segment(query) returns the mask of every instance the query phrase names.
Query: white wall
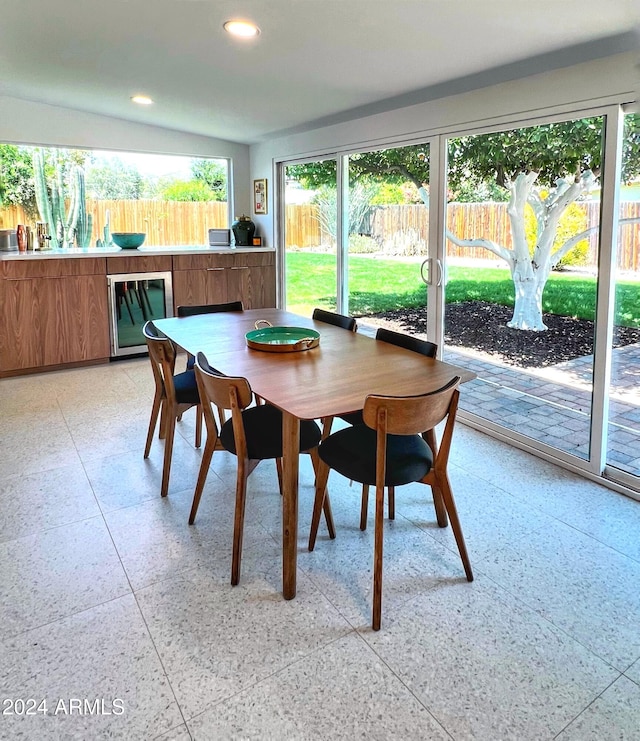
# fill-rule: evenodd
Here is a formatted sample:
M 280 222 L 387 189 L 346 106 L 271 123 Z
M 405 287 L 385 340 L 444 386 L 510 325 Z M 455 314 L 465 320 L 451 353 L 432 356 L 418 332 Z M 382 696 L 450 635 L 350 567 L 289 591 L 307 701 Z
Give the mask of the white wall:
M 540 113 L 561 113 L 604 102 L 618 103 L 636 100 L 638 96 L 638 54 L 627 53 L 453 96 L 430 101 L 338 124 L 274 139 L 251 147 L 251 178 L 269 178 L 269 212 L 267 216 L 254 217 L 268 244 L 273 245 L 274 189 L 275 162 L 283 160 L 339 151 L 361 149 L 421 138 L 440 133 L 451 133 L 470 126 L 487 127 L 504 122 L 528 119 Z
M 0 142 L 96 149 L 205 157 L 224 157 L 232 159 L 231 191 L 233 199 L 233 213 L 240 212 L 250 213 L 251 203 L 249 183 L 249 147 L 245 145 L 116 119 L 45 104 L 41 104 L 0 95 Z

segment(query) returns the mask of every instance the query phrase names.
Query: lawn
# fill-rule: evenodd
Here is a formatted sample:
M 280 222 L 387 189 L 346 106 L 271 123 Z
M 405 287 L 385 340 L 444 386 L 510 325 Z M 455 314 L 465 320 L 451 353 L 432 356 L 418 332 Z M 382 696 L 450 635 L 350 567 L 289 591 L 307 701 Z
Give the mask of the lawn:
M 351 256 L 349 267 L 349 311 L 357 317 L 400 308 L 418 307 L 425 304 L 425 287 L 420 278 L 419 263 L 388 259 L 373 259 L 369 257 Z M 335 256 L 328 254 L 289 252 L 287 256 L 287 304 L 291 310 L 310 314 L 314 307 L 335 308 L 336 302 L 335 269 Z M 448 280 L 445 294 L 447 303 L 466 301 L 483 301 L 509 306 L 514 304 L 513 284 L 506 269 L 451 266 L 448 270 Z M 547 282 L 543 296 L 543 311 L 559 315 L 593 320 L 596 302 L 596 278 L 570 273 L 553 273 Z M 616 293 L 616 324 L 640 328 L 640 281 L 619 281 Z

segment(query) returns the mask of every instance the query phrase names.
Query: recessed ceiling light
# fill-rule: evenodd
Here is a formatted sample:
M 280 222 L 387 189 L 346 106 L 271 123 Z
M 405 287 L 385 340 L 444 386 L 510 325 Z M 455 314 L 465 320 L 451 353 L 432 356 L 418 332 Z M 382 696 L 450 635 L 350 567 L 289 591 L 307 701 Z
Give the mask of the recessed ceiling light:
M 137 104 L 144 105 L 149 105 L 153 104 L 153 100 L 149 96 L 143 95 L 131 95 L 131 101 Z
M 229 20 L 223 24 L 224 29 L 229 33 L 235 36 L 246 38 L 250 38 L 259 35 L 260 29 L 254 24 L 252 22 L 240 20 Z

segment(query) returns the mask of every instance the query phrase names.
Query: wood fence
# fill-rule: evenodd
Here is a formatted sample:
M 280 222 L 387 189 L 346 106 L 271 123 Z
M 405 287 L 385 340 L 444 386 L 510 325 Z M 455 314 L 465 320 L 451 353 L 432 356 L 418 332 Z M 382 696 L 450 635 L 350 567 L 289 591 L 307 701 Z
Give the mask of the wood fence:
M 406 255 L 425 254 L 428 237 L 429 221 L 428 209 L 421 204 L 375 207 L 369 216 L 369 234 L 375 241 L 381 252 Z M 486 238 L 508 248 L 513 247 L 506 203 L 452 203 L 447 205 L 447 228 L 453 233 L 469 238 Z M 330 237 L 322 232 L 315 205 L 289 205 L 286 209 L 286 223 L 287 247 L 307 248 L 330 243 Z M 640 222 L 620 226 L 618 249 L 618 269 L 640 272 Z M 484 248 L 459 247 L 447 239 L 447 256 L 454 257 L 496 260 L 495 255 Z M 580 220 L 584 229 L 597 226 L 600 218 L 600 202 L 590 201 L 575 205 L 585 213 Z M 598 232 L 596 229 L 587 239 L 589 246 L 587 264 L 594 267 L 597 263 Z M 640 218 L 640 202 L 622 202 L 620 218 Z
M 101 236 L 109 211 L 111 231 L 138 231 L 147 233 L 146 244 L 163 245 L 195 245 L 208 243 L 208 228 L 223 228 L 228 226 L 228 211 L 226 202 L 183 202 L 148 200 L 132 200 L 96 201 L 87 199 L 87 210 L 93 217 L 93 241 Z M 369 214 L 369 233 L 382 253 L 407 255 L 425 254 L 429 225 L 428 209 L 421 204 L 377 207 Z M 511 247 L 512 241 L 505 203 L 452 203 L 447 206 L 447 226 L 454 233 L 470 238 L 481 237 L 490 239 L 506 247 Z M 286 247 L 303 249 L 329 245 L 332 238 L 321 226 L 316 205 L 286 205 Z M 620 227 L 618 250 L 618 269 L 640 272 L 640 221 Z M 10 206 L 0 209 L 0 228 L 13 228 L 19 223 L 34 223 L 21 207 Z M 496 259 L 486 249 L 462 248 L 447 240 L 447 255 L 454 257 Z M 584 210 L 584 227 L 597 226 L 600 216 L 600 203 L 595 201 L 576 204 Z M 640 218 L 640 202 L 622 202 L 620 218 Z M 598 234 L 596 230 L 589 238 L 588 264 L 594 266 L 597 261 Z
M 224 228 L 228 226 L 228 211 L 226 202 L 186 202 L 147 200 L 104 200 L 98 201 L 87 199 L 86 205 L 87 211 L 93 218 L 92 243 L 103 236 L 103 231 L 108 211 L 110 218 L 110 227 L 112 232 L 143 232 L 147 234 L 145 243 L 149 245 L 200 245 L 208 243 L 208 228 Z M 0 228 L 11 228 L 20 223 L 30 224 L 35 220 L 26 215 L 22 207 L 11 206 L 0 210 Z

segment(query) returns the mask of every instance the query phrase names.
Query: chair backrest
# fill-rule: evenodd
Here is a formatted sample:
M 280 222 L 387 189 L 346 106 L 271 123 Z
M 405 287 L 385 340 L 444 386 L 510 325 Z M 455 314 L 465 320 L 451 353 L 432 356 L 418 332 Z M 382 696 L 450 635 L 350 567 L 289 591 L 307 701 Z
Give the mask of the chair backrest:
M 197 380 L 203 404 L 209 403 L 223 409 L 233 409 L 236 405 L 240 411 L 249 406 L 253 398 L 253 393 L 247 379 L 242 377 L 233 377 L 222 374 L 210 365 L 204 353 L 199 352 L 196 357 L 195 367 Z
M 312 315 L 312 318 L 317 321 L 321 321 L 350 331 L 357 331 L 357 326 L 356 319 L 348 316 L 324 310 L 319 308 L 315 308 Z
M 177 316 L 180 317 L 192 316 L 202 314 L 225 312 L 236 312 L 243 311 L 244 309 L 242 301 L 235 301 L 231 302 L 217 304 L 197 305 L 182 305 L 177 307 Z
M 247 379 L 242 377 L 230 377 L 223 374 L 211 367 L 205 355 L 201 351 L 196 355 L 195 368 L 196 378 L 208 435 L 218 437 L 219 432 L 213 412 L 213 405 L 220 410 L 231 410 L 231 418 L 233 429 L 236 453 L 239 458 L 246 458 L 247 448 L 242 412 L 251 402 L 253 398 L 253 393 Z M 222 425 L 224 417 L 220 418 Z
M 379 328 L 376 333 L 376 340 L 385 342 L 416 352 L 428 357 L 435 358 L 437 354 L 438 347 L 435 343 L 417 338 L 407 334 L 397 332 L 384 328 Z
M 155 381 L 158 388 L 163 388 L 167 398 L 171 401 L 175 401 L 175 389 L 173 380 L 176 358 L 176 348 L 172 341 L 159 331 L 151 321 L 147 321 L 143 327 L 143 333 L 146 342 Z
M 461 379 L 456 375 L 446 385 L 435 391 L 421 395 L 402 397 L 372 395 L 366 396 L 363 412 L 364 423 L 371 428 L 387 434 L 407 435 L 420 434 L 432 429 L 448 416 L 452 419 L 452 412 L 457 408 L 458 388 Z

